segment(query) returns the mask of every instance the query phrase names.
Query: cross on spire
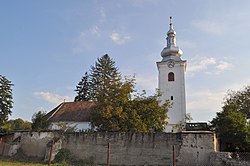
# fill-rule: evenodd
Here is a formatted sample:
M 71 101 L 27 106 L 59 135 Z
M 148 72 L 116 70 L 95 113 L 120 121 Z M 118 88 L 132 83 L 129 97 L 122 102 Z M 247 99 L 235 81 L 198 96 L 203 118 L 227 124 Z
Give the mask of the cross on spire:
M 173 29 L 173 25 L 172 16 L 170 16 L 170 29 Z
M 176 33 L 173 28 L 172 16 L 170 16 L 170 28 L 167 34 L 167 47 L 176 46 L 176 39 L 175 35 Z

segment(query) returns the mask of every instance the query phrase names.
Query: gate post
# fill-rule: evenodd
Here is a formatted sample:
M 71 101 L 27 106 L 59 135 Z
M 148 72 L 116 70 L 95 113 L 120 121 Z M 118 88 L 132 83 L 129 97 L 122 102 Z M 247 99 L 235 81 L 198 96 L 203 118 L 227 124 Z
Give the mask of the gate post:
M 173 145 L 173 166 L 176 166 L 176 156 L 175 149 L 175 145 Z
M 110 166 L 110 143 L 108 143 L 107 156 L 107 166 Z

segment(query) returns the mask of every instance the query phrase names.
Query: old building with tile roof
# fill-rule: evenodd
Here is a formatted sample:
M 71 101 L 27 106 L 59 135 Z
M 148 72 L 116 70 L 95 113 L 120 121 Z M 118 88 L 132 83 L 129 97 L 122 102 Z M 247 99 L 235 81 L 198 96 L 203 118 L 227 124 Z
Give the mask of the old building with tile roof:
M 46 115 L 47 119 L 47 120 L 50 124 L 50 128 L 48 129 L 57 130 L 55 129 L 60 129 L 60 126 L 58 126 L 58 122 L 63 122 L 70 127 L 74 127 L 77 131 L 82 130 L 87 130 L 91 128 L 90 123 L 90 118 L 91 112 L 96 104 L 96 102 L 85 102 L 80 101 L 76 102 L 64 102 L 60 104 Z

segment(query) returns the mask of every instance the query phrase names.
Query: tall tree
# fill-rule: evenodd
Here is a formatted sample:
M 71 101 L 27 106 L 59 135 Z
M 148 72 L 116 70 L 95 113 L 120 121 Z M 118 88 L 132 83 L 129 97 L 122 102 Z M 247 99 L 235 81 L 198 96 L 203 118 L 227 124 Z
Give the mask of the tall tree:
M 211 128 L 215 130 L 219 137 L 222 146 L 222 150 L 227 151 L 250 151 L 250 127 L 247 123 L 247 118 L 249 118 L 250 112 L 249 113 L 250 107 L 250 87 L 248 86 L 243 89 L 244 90 L 234 91 L 229 91 L 226 96 L 225 99 L 224 104 L 222 108 L 222 111 L 217 113 L 215 118 L 211 121 Z
M 163 131 L 165 123 L 167 124 L 166 120 L 167 116 L 167 112 L 170 106 L 169 102 L 167 102 L 163 105 L 159 107 L 158 100 L 158 95 L 146 97 L 145 93 L 132 97 L 132 95 L 135 91 L 135 78 L 126 77 L 122 78 L 121 74 L 116 66 L 115 61 L 110 58 L 109 55 L 106 54 L 100 58 L 97 58 L 95 65 L 90 67 L 90 74 L 85 73 L 85 75 L 82 79 L 78 84 L 76 91 L 77 91 L 77 96 L 75 97 L 75 101 L 96 101 L 97 105 L 93 109 L 91 117 L 91 124 L 94 129 L 100 131 L 132 131 L 136 132 L 143 131 L 141 132 L 156 131 Z
M 99 131 L 131 131 L 138 132 L 159 131 L 163 131 L 167 116 L 167 112 L 170 105 L 167 101 L 163 106 L 159 106 L 157 99 L 158 95 L 146 97 L 145 93 L 131 97 L 133 92 L 135 92 L 135 81 L 134 77 L 130 78 L 126 76 L 123 80 L 120 73 L 113 60 L 106 54 L 102 57 L 97 59 L 95 66 L 92 66 L 90 72 L 90 76 L 92 92 L 94 99 L 98 104 L 95 108 L 92 114 L 91 123 L 92 127 Z
M 125 131 L 124 124 L 125 126 L 128 118 L 128 116 L 124 106 L 130 102 L 130 98 L 131 92 L 135 91 L 133 90 L 134 85 L 134 79 L 125 78 L 125 82 L 121 82 L 122 85 L 118 84 L 120 86 L 113 86 L 111 89 L 107 88 L 104 93 L 98 94 L 97 92 L 96 97 L 97 101 L 98 99 L 98 104 L 94 109 L 92 113 L 91 122 L 92 127 L 99 131 Z M 105 94 L 103 99 L 100 97 L 104 94 Z M 110 84 L 106 87 L 111 86 Z M 111 90 L 111 92 L 108 91 Z
M 90 73 L 91 92 L 92 96 L 95 101 L 100 101 L 100 102 L 104 100 L 110 102 L 115 102 L 112 100 L 117 98 L 115 97 L 120 95 L 119 90 L 122 85 L 121 79 L 122 79 L 117 67 L 115 65 L 115 61 L 114 61 L 110 58 L 108 54 L 106 54 L 100 58 L 98 58 L 96 64 L 95 62 L 95 66 L 91 66 Z
M 4 76 L 0 75 L 0 125 L 1 125 L 8 120 L 9 114 L 10 116 L 12 112 L 11 109 L 13 106 L 12 88 L 13 84 Z
M 221 141 L 222 149 L 224 151 L 250 151 L 250 136 L 249 127 L 246 122 L 246 115 L 238 111 L 236 111 L 238 106 L 234 105 L 226 105 L 228 106 L 224 107 L 222 112 L 218 112 L 216 118 L 214 118 L 211 122 L 212 126 L 215 130 L 219 137 Z
M 90 101 L 92 99 L 91 94 L 91 89 L 90 85 L 89 76 L 87 72 L 86 71 L 84 76 L 83 76 L 81 80 L 76 87 L 77 96 L 75 97 L 74 101 Z

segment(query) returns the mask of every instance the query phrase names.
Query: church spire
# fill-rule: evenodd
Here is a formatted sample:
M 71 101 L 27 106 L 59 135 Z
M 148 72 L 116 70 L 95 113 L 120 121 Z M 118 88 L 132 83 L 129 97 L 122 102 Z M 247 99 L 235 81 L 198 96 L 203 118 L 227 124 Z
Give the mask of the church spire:
M 176 33 L 173 28 L 173 23 L 171 15 L 170 18 L 170 28 L 167 34 L 167 47 L 176 46 Z
M 170 22 L 169 26 L 170 24 L 169 31 L 167 33 L 167 39 L 166 37 L 167 43 L 167 47 L 165 47 L 161 53 L 161 55 L 163 58 L 163 60 L 166 60 L 170 58 L 165 59 L 167 58 L 165 57 L 171 56 L 175 56 L 180 57 L 182 54 L 182 50 L 177 46 L 176 45 L 176 32 L 174 30 L 173 25 L 173 21 L 171 16 L 170 18 Z

